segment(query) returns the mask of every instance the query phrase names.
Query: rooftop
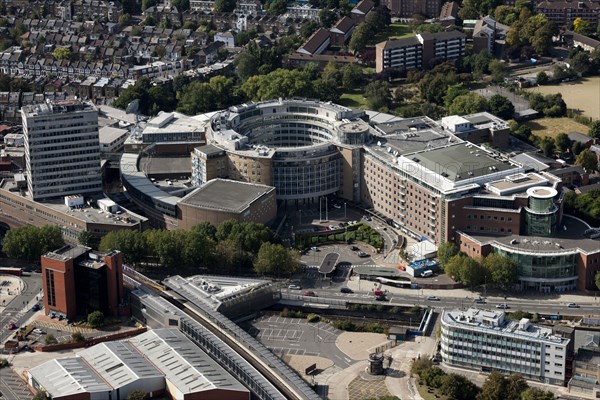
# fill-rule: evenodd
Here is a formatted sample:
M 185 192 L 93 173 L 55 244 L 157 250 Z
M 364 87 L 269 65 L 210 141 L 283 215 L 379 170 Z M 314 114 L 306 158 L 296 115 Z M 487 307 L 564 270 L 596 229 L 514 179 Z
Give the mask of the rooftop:
M 600 252 L 600 238 L 596 239 L 591 239 L 585 236 L 584 232 L 591 227 L 580 220 L 564 214 L 560 227 L 552 237 L 521 236 L 515 235 L 501 236 L 497 236 L 485 234 L 466 234 L 481 244 L 490 243 L 493 245 L 510 249 L 514 252 L 548 254 L 559 254 L 572 253 L 581 250 L 587 254 L 597 253 Z
M 110 126 L 105 126 L 99 129 L 99 139 L 101 144 L 109 144 L 128 133 L 126 129 L 115 128 Z
M 476 178 L 492 174 L 500 173 L 514 168 L 514 166 L 508 163 L 493 157 L 485 151 L 478 147 L 467 143 L 457 144 L 431 150 L 426 150 L 407 157 L 429 170 L 438 173 L 442 176 L 454 182 Z
M 77 354 L 82 358 L 97 371 L 103 371 L 103 379 L 114 388 L 122 387 L 140 378 L 158 378 L 164 375 L 154 366 L 129 342 L 124 341 L 122 342 L 109 342 L 98 344 Z
M 518 173 L 516 174 L 510 175 L 500 180 L 490 182 L 485 185 L 486 189 L 495 194 L 504 196 L 523 191 L 535 186 L 544 186 L 548 184 L 549 180 L 540 174 L 534 173 Z
M 155 117 L 149 120 L 142 133 L 144 135 L 157 133 L 162 134 L 185 132 L 192 132 L 205 133 L 205 124 L 197 120 L 183 114 L 176 112 L 165 113 L 167 112 L 162 112 Z
M 192 393 L 216 389 L 247 392 L 246 388 L 235 379 L 198 347 L 177 330 L 173 329 L 155 329 L 128 340 L 164 374 L 168 382 L 183 394 Z
M 33 368 L 29 369 L 29 372 L 38 383 L 54 398 L 81 393 L 92 392 L 104 392 L 112 389 L 81 357 L 68 357 L 70 358 L 56 359 L 52 360 Z
M 507 335 L 537 341 L 549 342 L 558 345 L 567 345 L 570 339 L 555 334 L 551 328 L 530 324 L 528 319 L 524 318 L 518 322 L 505 319 L 505 314 L 501 311 L 482 310 L 475 308 L 470 308 L 467 310 L 452 310 L 443 312 L 442 319 L 445 323 L 455 326 L 460 326 L 466 329 L 471 329 L 490 332 L 494 331 L 499 335 Z
M 43 256 L 49 258 L 58 260 L 65 261 L 76 258 L 80 256 L 85 254 L 91 250 L 89 247 L 78 245 L 72 245 L 68 244 L 56 250 L 48 252 Z
M 263 196 L 275 190 L 275 187 L 270 186 L 248 183 L 222 179 L 213 179 L 184 197 L 181 201 L 180 204 L 216 210 L 240 213 L 247 209 L 249 205 Z
M 61 100 L 59 101 L 51 101 L 44 103 L 26 106 L 22 107 L 22 111 L 26 116 L 31 117 L 42 115 L 57 114 L 85 111 L 94 111 L 95 107 L 91 104 L 77 100 Z

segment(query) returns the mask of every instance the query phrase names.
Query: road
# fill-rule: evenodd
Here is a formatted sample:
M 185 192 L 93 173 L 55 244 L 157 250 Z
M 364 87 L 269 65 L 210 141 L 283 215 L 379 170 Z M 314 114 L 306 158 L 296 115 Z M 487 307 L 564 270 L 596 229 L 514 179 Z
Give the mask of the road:
M 561 315 L 578 316 L 586 314 L 594 314 L 598 312 L 598 305 L 593 303 L 593 299 L 588 303 L 580 302 L 580 308 L 568 308 L 566 303 L 561 303 L 544 299 L 538 299 L 532 300 L 507 297 L 486 297 L 486 304 L 475 304 L 473 298 L 457 297 L 446 297 L 443 290 L 435 291 L 436 296 L 441 299 L 437 301 L 427 300 L 427 296 L 419 294 L 422 290 L 415 289 L 405 290 L 402 294 L 388 292 L 387 301 L 376 301 L 371 290 L 363 290 L 348 294 L 339 292 L 339 287 L 322 287 L 316 291 L 319 300 L 330 299 L 369 303 L 405 306 L 411 306 L 416 305 L 437 308 L 460 308 L 473 307 L 483 309 L 495 309 L 496 304 L 505 303 L 509 306 L 508 312 L 520 310 L 545 315 Z M 374 282 L 368 281 L 362 281 L 370 288 L 374 288 Z M 296 291 L 287 291 L 291 294 L 300 294 Z M 414 292 L 414 294 L 405 294 L 406 291 Z M 381 290 L 386 290 L 384 285 Z
M 20 294 L 7 304 L 0 318 L 0 343 L 4 343 L 12 332 L 6 328 L 11 322 L 20 327 L 35 313 L 30 308 L 38 301 L 37 298 L 41 298 L 40 294 L 42 286 L 41 274 L 33 272 L 30 276 L 25 276 L 21 277 L 24 286 Z

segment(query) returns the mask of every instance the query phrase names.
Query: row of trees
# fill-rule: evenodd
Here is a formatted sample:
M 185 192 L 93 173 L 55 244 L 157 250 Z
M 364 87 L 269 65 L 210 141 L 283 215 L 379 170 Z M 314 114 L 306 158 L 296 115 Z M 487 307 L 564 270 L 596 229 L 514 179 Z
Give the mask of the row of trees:
M 125 262 L 135 266 L 148 265 L 160 265 L 170 269 L 202 269 L 212 273 L 240 273 L 243 269 L 248 270 L 253 267 L 255 272 L 261 275 L 289 275 L 301 270 L 298 253 L 273 242 L 272 232 L 262 224 L 250 222 L 238 222 L 233 219 L 224 222 L 217 228 L 206 222 L 200 223 L 188 231 L 150 230 L 142 232 L 132 231 L 112 231 L 102 238 L 99 248 L 103 251 L 119 250 L 123 252 Z
M 39 259 L 45 252 L 56 250 L 65 244 L 59 227 L 48 225 L 40 228 L 33 226 L 26 226 L 8 230 L 3 241 L 2 251 L 10 257 L 28 261 L 34 261 Z
M 500 373 L 495 371 L 490 374 L 486 379 L 482 387 L 479 388 L 465 377 L 457 374 L 447 374 L 440 368 L 433 365 L 428 359 L 419 359 L 414 361 L 411 367 L 411 374 L 418 376 L 421 383 L 431 388 L 437 389 L 440 394 L 454 400 L 551 400 L 555 399 L 554 395 L 548 391 L 543 391 L 529 386 L 520 374 L 513 374 L 507 377 Z
M 479 261 L 460 252 L 456 246 L 449 241 L 439 246 L 438 253 L 438 259 L 446 274 L 466 286 L 471 287 L 476 287 L 486 282 L 502 290 L 507 290 L 511 285 L 517 281 L 518 275 L 518 265 L 509 258 L 493 253 Z

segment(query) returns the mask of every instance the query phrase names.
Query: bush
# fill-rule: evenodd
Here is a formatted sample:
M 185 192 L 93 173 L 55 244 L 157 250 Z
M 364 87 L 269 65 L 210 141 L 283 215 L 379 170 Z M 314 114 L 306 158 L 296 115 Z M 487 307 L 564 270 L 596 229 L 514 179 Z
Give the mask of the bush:
M 95 311 L 88 314 L 87 319 L 88 324 L 93 328 L 101 327 L 104 323 L 104 314 L 100 311 Z
M 84 335 L 82 333 L 78 332 L 74 332 L 71 336 L 71 340 L 76 343 L 83 342 L 86 340 Z
M 0 359 L 0 368 L 4 368 L 4 367 L 8 366 L 9 363 L 8 360 L 4 359 Z
M 307 320 L 309 323 L 313 323 L 321 321 L 320 320 L 320 316 L 316 314 L 312 313 L 307 315 Z
M 58 344 L 58 340 L 52 334 L 47 334 L 44 340 L 44 343 L 47 345 L 51 345 Z

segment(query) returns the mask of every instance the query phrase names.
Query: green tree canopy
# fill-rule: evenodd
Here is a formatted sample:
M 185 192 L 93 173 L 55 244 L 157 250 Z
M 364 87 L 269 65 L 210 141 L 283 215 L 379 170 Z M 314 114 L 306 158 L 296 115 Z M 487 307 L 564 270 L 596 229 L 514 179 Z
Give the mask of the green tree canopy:
M 536 82 L 540 85 L 544 85 L 548 83 L 549 79 L 549 78 L 546 72 L 545 71 L 541 71 L 537 74 L 536 78 Z
M 496 371 L 492 371 L 486 379 L 477 397 L 477 400 L 506 400 L 506 389 L 507 383 L 506 379 L 502 373 Z
M 440 264 L 443 268 L 449 260 L 453 257 L 458 254 L 459 250 L 455 244 L 451 242 L 444 242 L 438 247 L 437 254 L 438 260 Z
M 299 254 L 294 249 L 287 249 L 281 245 L 266 242 L 261 245 L 256 262 L 254 264 L 254 269 L 257 274 L 262 275 L 290 276 L 301 271 L 301 264 L 299 260 Z
M 240 90 L 248 99 L 255 101 L 261 101 L 276 98 L 287 98 L 301 96 L 308 97 L 312 97 L 314 93 L 314 88 L 305 71 L 278 69 L 266 75 L 259 75 L 253 76 L 241 85 Z
M 355 54 L 362 53 L 365 49 L 371 36 L 373 34 L 371 26 L 367 23 L 363 22 L 356 27 L 352 33 L 350 41 L 348 45 L 349 49 L 352 50 Z
M 465 377 L 457 374 L 452 373 L 445 375 L 442 379 L 442 384 L 440 388 L 440 392 L 451 399 L 458 400 L 472 400 L 476 398 L 479 390 L 477 386 Z
M 512 118 L 514 113 L 515 108 L 511 101 L 507 98 L 498 94 L 494 94 L 489 100 L 489 108 L 491 113 L 503 119 L 507 120 Z
M 529 387 L 523 392 L 521 396 L 521 400 L 555 400 L 555 395 L 548 391 L 543 391 L 539 389 L 533 387 Z
M 125 264 L 138 265 L 144 260 L 149 250 L 145 234 L 137 231 L 123 230 L 110 232 L 101 238 L 99 250 L 103 252 L 109 252 L 115 250 L 122 251 Z
M 56 226 L 47 225 L 40 228 L 33 226 L 25 226 L 20 228 L 10 229 L 6 234 L 3 243 L 3 252 L 10 257 L 30 261 L 38 260 L 44 253 L 58 249 L 65 244 L 60 228 Z
M 583 168 L 588 172 L 597 171 L 598 169 L 598 157 L 595 153 L 588 149 L 584 149 L 576 158 L 575 164 Z
M 216 0 L 214 6 L 215 11 L 220 12 L 231 12 L 235 9 L 236 5 L 236 0 Z
M 88 324 L 93 328 L 101 327 L 104 323 L 104 314 L 100 311 L 94 311 L 89 314 L 88 313 L 87 320 Z
M 486 269 L 478 262 L 462 253 L 459 253 L 448 260 L 444 267 L 446 274 L 466 286 L 474 287 L 484 283 L 486 276 Z
M 518 265 L 509 258 L 495 253 L 492 253 L 483 259 L 483 266 L 487 272 L 492 284 L 506 291 L 511 285 L 517 281 L 518 277 Z
M 328 29 L 332 27 L 336 22 L 338 18 L 337 14 L 335 11 L 325 8 L 323 8 L 319 13 L 319 19 L 323 28 Z
M 594 138 L 599 139 L 600 139 L 600 120 L 593 120 L 591 124 L 588 133 L 588 135 Z
M 448 109 L 448 114 L 465 115 L 488 110 L 489 106 L 488 102 L 485 97 L 476 93 L 471 92 L 460 96 L 456 97 Z
M 39 390 L 32 399 L 33 400 L 47 400 L 48 398 L 48 397 L 47 393 L 43 390 Z
M 54 58 L 58 60 L 66 60 L 70 59 L 71 55 L 71 51 L 70 48 L 66 47 L 58 47 L 54 49 L 53 54 Z
M 391 94 L 389 85 L 387 82 L 379 81 L 373 81 L 368 84 L 365 89 L 365 95 L 369 109 L 376 110 L 387 110 L 391 104 Z
M 571 141 L 569 137 L 566 133 L 559 133 L 555 138 L 555 144 L 557 148 L 561 153 L 565 153 L 571 146 Z

